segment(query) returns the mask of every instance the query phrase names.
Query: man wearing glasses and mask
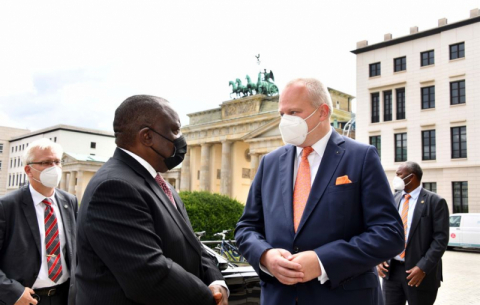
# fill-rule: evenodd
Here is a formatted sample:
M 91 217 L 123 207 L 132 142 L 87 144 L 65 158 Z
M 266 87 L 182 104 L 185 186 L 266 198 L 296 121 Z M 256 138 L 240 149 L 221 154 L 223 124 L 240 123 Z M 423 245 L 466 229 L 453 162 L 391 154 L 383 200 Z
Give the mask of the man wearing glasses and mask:
M 78 228 L 77 305 L 104 304 L 126 305 L 137 304 L 166 304 L 199 305 L 228 304 L 228 293 L 221 273 L 195 236 L 183 203 L 171 185 L 167 184 L 160 174 L 168 171 L 182 162 L 187 149 L 185 140 L 180 131 L 180 122 L 177 114 L 164 99 L 152 96 L 140 95 L 128 98 L 116 110 L 113 124 L 117 147 L 113 157 L 93 177 L 86 189 L 79 212 Z
M 62 167 L 61 160 L 63 152 L 61 146 L 44 138 L 33 142 L 27 148 L 23 157 L 24 170 L 29 180 L 29 184 L 0 198 L 0 304 L 13 305 L 41 304 L 58 305 L 73 304 L 75 291 L 73 278 L 75 263 L 74 247 L 75 241 L 75 222 L 78 205 L 77 200 L 74 196 L 56 188 L 62 176 Z

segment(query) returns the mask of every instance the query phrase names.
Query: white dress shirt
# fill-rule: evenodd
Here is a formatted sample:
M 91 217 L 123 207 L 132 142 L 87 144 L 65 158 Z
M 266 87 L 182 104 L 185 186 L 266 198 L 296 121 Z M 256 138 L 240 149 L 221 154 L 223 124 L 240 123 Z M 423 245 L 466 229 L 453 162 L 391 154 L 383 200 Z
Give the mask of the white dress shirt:
M 152 176 L 154 180 L 158 173 L 155 170 L 148 162 L 139 156 L 135 154 L 134 153 L 119 147 L 121 150 L 128 154 L 142 165 Z M 215 285 L 219 285 L 223 287 L 227 290 L 228 295 L 229 297 L 230 293 L 225 281 L 219 280 L 218 280 L 211 283 L 210 286 Z
M 416 189 L 409 193 L 411 197 L 409 200 L 409 204 L 407 220 L 407 229 L 406 242 L 408 242 L 408 237 L 410 230 L 414 213 L 417 201 L 421 191 L 422 187 L 423 186 L 420 186 L 416 188 Z M 405 200 L 405 195 L 407 194 L 404 190 L 402 193 L 402 198 L 400 203 L 399 210 L 400 217 L 402 213 Z M 395 255 L 394 259 L 400 261 L 405 261 L 405 259 L 400 257 L 400 254 L 396 256 Z
M 312 186 L 320 165 L 327 145 L 332 133 L 332 129 L 330 128 L 329 132 L 321 139 L 311 146 L 313 150 L 307 158 L 309 162 L 310 167 L 311 181 Z M 303 148 L 296 146 L 296 156 L 294 164 L 294 170 L 293 183 L 292 188 L 294 188 L 295 183 L 298 171 L 301 162 L 301 155 Z M 322 274 L 318 278 L 321 284 L 323 284 L 330 279 L 329 278 L 321 261 L 319 257 L 318 259 Z M 260 264 L 260 269 L 269 275 L 273 276 L 264 266 Z
M 70 275 L 65 259 L 66 238 L 62 218 L 55 197 L 55 190 L 51 197 L 46 197 L 41 194 L 34 189 L 30 183 L 29 188 L 35 208 L 39 229 L 40 234 L 41 256 L 42 259 L 41 266 L 38 276 L 31 289 L 50 287 L 60 285 L 69 279 Z M 42 202 L 45 198 L 48 198 L 53 201 L 52 205 L 57 221 L 58 230 L 59 230 L 61 260 L 62 268 L 62 275 L 55 284 L 48 276 L 48 267 L 45 240 L 45 227 L 44 223 L 45 213 L 45 206 Z

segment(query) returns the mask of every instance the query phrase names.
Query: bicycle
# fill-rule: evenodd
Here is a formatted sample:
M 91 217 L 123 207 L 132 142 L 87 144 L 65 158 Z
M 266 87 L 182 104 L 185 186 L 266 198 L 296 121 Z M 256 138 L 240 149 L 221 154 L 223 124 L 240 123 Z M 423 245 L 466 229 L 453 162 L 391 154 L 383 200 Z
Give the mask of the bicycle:
M 220 255 L 224 256 L 228 260 L 232 262 L 239 263 L 245 263 L 247 262 L 245 258 L 240 253 L 237 247 L 233 245 L 227 240 L 225 240 L 225 238 L 226 234 L 230 232 L 232 230 L 223 230 L 222 232 L 216 233 L 212 236 L 221 236 L 222 238 L 221 244 L 214 248 L 219 252 Z
M 206 233 L 206 231 L 202 231 L 198 232 L 194 232 L 198 240 L 201 241 L 201 237 L 203 237 Z

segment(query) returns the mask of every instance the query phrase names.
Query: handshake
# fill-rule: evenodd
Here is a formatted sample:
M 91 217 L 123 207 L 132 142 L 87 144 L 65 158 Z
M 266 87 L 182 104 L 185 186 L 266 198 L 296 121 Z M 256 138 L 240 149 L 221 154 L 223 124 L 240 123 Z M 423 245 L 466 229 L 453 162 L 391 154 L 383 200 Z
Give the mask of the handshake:
M 260 263 L 263 271 L 267 270 L 271 275 L 276 277 L 280 282 L 286 285 L 292 285 L 298 283 L 303 283 L 319 277 L 322 273 L 318 256 L 314 251 L 307 251 L 298 253 L 293 255 L 285 249 L 276 248 L 274 249 L 269 249 L 263 253 L 260 259 Z

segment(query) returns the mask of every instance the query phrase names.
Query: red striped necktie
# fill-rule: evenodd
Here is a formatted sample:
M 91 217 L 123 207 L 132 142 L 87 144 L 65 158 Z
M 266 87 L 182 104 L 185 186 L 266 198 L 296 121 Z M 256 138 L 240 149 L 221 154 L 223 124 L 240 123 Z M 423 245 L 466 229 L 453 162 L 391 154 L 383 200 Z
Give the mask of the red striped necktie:
M 409 194 L 405 194 L 405 202 L 404 202 L 401 216 L 404 227 L 405 241 L 405 248 L 400 255 L 400 256 L 403 260 L 405 257 L 405 250 L 407 245 L 407 241 L 408 235 L 407 237 L 408 227 L 408 218 L 409 204 L 409 200 L 411 197 L 411 195 Z
M 51 280 L 56 283 L 62 275 L 61 253 L 60 248 L 60 241 L 57 220 L 55 213 L 52 207 L 52 199 L 46 198 L 42 201 L 45 205 L 44 221 L 45 227 L 45 240 L 47 260 L 48 270 L 48 275 Z

